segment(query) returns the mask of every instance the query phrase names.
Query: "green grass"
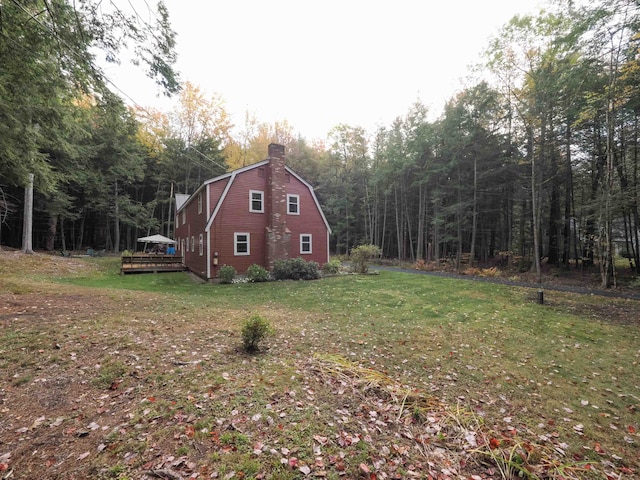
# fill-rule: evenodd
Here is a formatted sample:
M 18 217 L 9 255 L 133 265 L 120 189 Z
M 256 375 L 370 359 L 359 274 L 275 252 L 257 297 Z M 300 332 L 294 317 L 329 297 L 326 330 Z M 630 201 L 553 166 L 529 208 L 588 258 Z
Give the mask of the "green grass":
M 277 478 L 299 478 L 266 452 L 255 456 L 256 445 L 264 443 L 279 452 L 282 447 L 299 449 L 287 455 L 311 466 L 314 461 L 314 434 L 332 439 L 322 452 L 335 460 L 345 449 L 330 442 L 361 421 L 353 414 L 366 399 L 349 384 L 316 385 L 317 374 L 309 370 L 313 358 L 336 355 L 386 378 L 425 398 L 434 398 L 465 413 L 499 437 L 514 427 L 533 442 L 543 436 L 557 438 L 566 446 L 567 462 L 607 460 L 617 467 L 637 468 L 640 397 L 640 330 L 637 325 L 612 321 L 604 315 L 591 314 L 604 305 L 616 305 L 622 310 L 639 310 L 637 302 L 546 291 L 546 305 L 534 303 L 535 292 L 521 288 L 428 276 L 388 272 L 367 276 L 340 276 L 314 281 L 219 285 L 195 283 L 186 273 L 118 276 L 117 259 L 87 259 L 95 268 L 54 279 L 60 285 L 83 289 L 83 295 L 108 297 L 121 306 L 64 326 L 66 343 L 95 345 L 100 365 L 94 368 L 94 386 L 103 390 L 117 380 L 124 381 L 120 390 L 135 386 L 138 397 L 128 410 L 141 431 L 156 430 L 143 445 L 172 443 L 172 453 L 192 457 L 206 473 L 244 471 L 248 477 L 267 470 Z M 14 388 L 23 388 L 37 371 L 29 362 L 35 348 L 44 345 L 38 327 L 0 332 L 0 364 L 24 364 L 26 368 L 13 379 Z M 275 329 L 266 352 L 257 356 L 242 353 L 240 332 L 243 322 L 254 313 L 265 317 Z M 361 441 L 350 447 L 346 475 L 353 478 L 361 474 L 358 465 L 378 455 L 380 446 Z M 420 406 L 407 404 L 407 412 L 419 420 L 428 417 Z M 342 409 L 352 412 L 352 424 L 341 425 Z M 185 422 L 196 425 L 195 435 L 185 435 Z M 124 427 L 123 441 L 140 433 Z M 19 291 L 20 280 L 10 279 Z

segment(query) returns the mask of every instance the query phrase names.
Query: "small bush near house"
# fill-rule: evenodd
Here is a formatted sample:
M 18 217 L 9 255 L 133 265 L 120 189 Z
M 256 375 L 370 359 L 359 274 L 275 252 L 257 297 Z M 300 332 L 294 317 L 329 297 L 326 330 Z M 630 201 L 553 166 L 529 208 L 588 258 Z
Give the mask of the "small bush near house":
M 351 265 L 352 272 L 363 274 L 368 272 L 368 263 L 370 259 L 381 254 L 381 250 L 378 246 L 370 244 L 365 244 L 353 248 L 350 255 Z
M 338 274 L 340 270 L 341 262 L 340 260 L 336 258 L 337 259 L 331 259 L 330 262 L 323 264 L 321 268 L 323 274 L 327 275 Z
M 223 265 L 220 269 L 218 275 L 221 283 L 226 284 L 231 284 L 236 276 L 236 271 L 234 267 L 227 265 Z
M 244 324 L 241 331 L 244 350 L 248 352 L 255 352 L 259 350 L 259 343 L 268 335 L 273 334 L 273 329 L 268 320 L 261 316 L 256 314 L 251 316 Z
M 273 277 L 277 280 L 293 279 L 294 280 L 307 280 L 316 279 L 320 276 L 318 263 L 312 261 L 308 262 L 299 257 L 297 258 L 276 261 L 272 273 Z
M 246 272 L 246 277 L 249 282 L 265 282 L 269 280 L 269 274 L 267 270 L 263 267 L 257 264 L 252 264 L 254 265 L 249 266 Z

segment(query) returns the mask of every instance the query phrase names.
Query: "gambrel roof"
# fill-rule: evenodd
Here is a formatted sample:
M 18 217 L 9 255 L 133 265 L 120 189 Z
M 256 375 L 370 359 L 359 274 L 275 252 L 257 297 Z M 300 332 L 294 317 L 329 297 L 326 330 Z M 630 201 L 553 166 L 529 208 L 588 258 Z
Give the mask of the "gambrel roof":
M 188 199 L 179 204 L 176 195 L 176 206 L 178 212 L 195 198 L 207 185 L 219 182 L 224 180 L 229 179 L 221 196 L 216 204 L 212 214 L 208 220 L 205 231 L 209 231 L 220 209 L 224 202 L 226 196 L 237 177 L 243 173 L 269 164 L 268 159 L 233 171 L 208 180 L 203 183 Z M 329 233 L 331 233 L 331 229 L 319 203 L 312 186 L 296 173 L 287 166 L 285 166 L 285 170 L 301 182 L 308 189 Z

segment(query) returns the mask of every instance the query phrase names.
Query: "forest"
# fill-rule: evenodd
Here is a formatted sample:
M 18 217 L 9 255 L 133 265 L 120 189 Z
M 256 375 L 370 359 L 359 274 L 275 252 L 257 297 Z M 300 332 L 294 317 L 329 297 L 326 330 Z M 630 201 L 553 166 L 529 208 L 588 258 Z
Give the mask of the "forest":
M 164 3 L 152 1 L 154 23 L 118 10 L 106 11 L 98 0 L 4 0 L 0 7 L 0 244 L 21 248 L 25 191 L 31 173 L 34 179 L 33 248 L 51 251 L 81 250 L 89 247 L 116 252 L 135 247 L 136 238 L 151 233 L 172 234 L 175 193 L 192 193 L 203 180 L 264 159 L 269 142 L 285 144 L 288 165 L 313 185 L 333 231 L 331 250 L 343 255 L 359 244 L 379 245 L 384 256 L 409 261 L 434 261 L 466 255 L 480 262 L 499 256 L 518 258 L 523 267 L 539 273 L 541 261 L 563 268 L 590 267 L 598 269 L 603 287 L 616 285 L 616 258 L 625 258 L 631 271 L 640 274 L 640 151 L 638 146 L 640 107 L 640 4 L 633 0 L 553 1 L 535 15 L 514 17 L 488 40 L 483 56 L 470 74 L 467 87 L 453 95 L 436 119 L 419 101 L 389 125 L 371 133 L 358 126 L 337 123 L 323 141 L 304 139 L 287 121 L 265 124 L 248 114 L 243 125 L 233 125 L 219 96 L 207 96 L 199 86 L 181 81 L 175 69 L 175 37 Z M 138 63 L 167 95 L 178 96 L 174 110 L 164 113 L 138 105 L 130 106 L 97 67 L 96 54 L 116 62 L 125 47 L 135 52 Z

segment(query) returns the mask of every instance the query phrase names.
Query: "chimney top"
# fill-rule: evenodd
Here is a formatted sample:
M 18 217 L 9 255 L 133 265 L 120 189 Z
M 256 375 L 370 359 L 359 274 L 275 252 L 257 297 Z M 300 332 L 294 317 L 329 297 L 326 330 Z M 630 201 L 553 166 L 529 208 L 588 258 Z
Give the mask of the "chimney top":
M 284 145 L 277 144 L 275 143 L 271 143 L 268 147 L 268 156 L 271 157 L 284 158 L 285 153 L 285 149 Z

